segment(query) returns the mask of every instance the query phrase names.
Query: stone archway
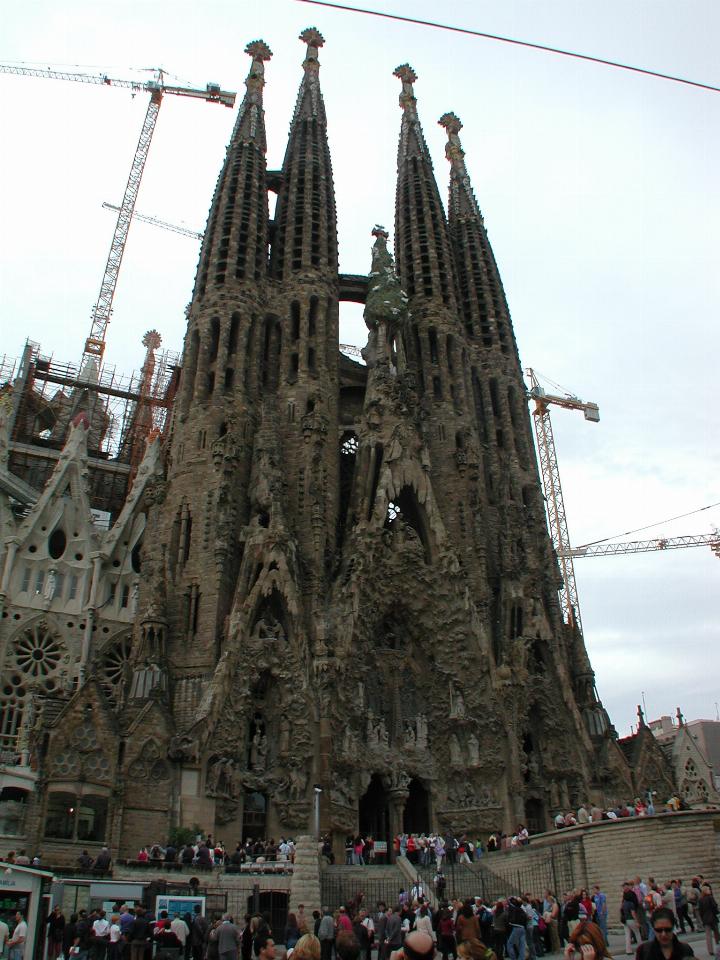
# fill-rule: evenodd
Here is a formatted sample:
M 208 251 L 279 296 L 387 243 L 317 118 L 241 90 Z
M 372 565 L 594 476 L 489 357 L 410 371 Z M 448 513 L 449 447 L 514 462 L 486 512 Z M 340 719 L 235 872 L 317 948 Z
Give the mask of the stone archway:
M 387 790 L 380 775 L 376 773 L 372 777 L 365 793 L 359 800 L 359 826 L 360 834 L 365 837 L 370 836 L 375 840 L 388 842 L 388 850 L 392 849 L 390 830 L 389 799 Z
M 408 794 L 403 813 L 403 832 L 416 834 L 425 833 L 430 834 L 430 801 L 429 792 L 421 780 L 413 777 L 408 786 Z

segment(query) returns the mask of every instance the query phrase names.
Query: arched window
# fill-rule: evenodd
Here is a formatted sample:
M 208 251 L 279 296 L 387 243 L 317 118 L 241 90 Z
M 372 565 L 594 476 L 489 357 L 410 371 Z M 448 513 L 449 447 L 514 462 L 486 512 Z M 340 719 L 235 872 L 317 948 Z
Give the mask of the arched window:
M 65 649 L 59 637 L 55 635 L 44 620 L 39 620 L 28 626 L 8 647 L 0 675 L 0 749 L 13 750 L 17 748 L 17 741 L 31 693 L 46 694 L 57 690 L 61 684 L 61 671 Z

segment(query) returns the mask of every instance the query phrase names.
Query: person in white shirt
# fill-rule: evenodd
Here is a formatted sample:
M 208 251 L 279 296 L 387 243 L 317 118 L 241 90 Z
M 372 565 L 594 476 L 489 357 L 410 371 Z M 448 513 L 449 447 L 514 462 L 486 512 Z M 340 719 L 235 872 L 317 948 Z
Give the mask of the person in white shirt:
M 104 960 L 110 940 L 110 922 L 107 920 L 105 912 L 101 910 L 97 919 L 92 924 L 93 935 L 92 954 L 93 960 Z
M 9 949 L 8 960 L 23 960 L 28 929 L 25 921 L 21 913 L 17 912 L 15 916 L 16 925 L 10 938 L 7 943 Z
M 10 933 L 8 925 L 4 921 L 0 919 L 0 956 L 4 956 L 5 946 L 6 943 L 9 939 Z
M 190 932 L 186 922 L 177 914 L 175 914 L 171 923 L 171 930 L 177 937 L 184 950 L 187 938 Z
M 122 933 L 120 923 L 120 914 L 112 914 L 110 923 L 109 932 L 108 960 L 120 960 L 121 952 L 121 939 Z

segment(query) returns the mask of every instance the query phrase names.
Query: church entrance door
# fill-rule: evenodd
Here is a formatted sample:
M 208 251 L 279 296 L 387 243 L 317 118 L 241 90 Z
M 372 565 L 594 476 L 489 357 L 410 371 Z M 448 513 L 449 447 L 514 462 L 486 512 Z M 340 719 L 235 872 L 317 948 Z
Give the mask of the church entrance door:
M 359 828 L 361 836 L 370 836 L 375 840 L 385 841 L 389 843 L 388 850 L 392 849 L 391 839 L 389 835 L 389 815 L 387 791 L 383 785 L 380 775 L 373 774 L 367 790 L 359 802 Z
M 405 804 L 403 815 L 403 829 L 405 833 L 430 834 L 430 821 L 429 798 L 427 789 L 420 780 L 413 778 L 408 785 L 409 794 Z

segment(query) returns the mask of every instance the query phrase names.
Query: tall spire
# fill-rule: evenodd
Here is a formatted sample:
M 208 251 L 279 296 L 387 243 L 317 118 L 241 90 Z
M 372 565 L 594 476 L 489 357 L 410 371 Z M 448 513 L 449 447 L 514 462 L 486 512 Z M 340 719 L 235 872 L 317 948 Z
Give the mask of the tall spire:
M 445 214 L 433 172 L 433 166 L 418 117 L 413 84 L 418 76 L 408 63 L 395 68 L 394 75 L 402 81 L 400 104 L 403 111 L 398 153 L 398 174 L 396 198 L 396 259 L 399 277 L 411 301 L 416 297 L 437 298 L 449 309 L 453 309 L 456 298 L 451 249 Z
M 225 161 L 216 188 L 201 253 L 195 295 L 202 297 L 209 287 L 223 287 L 231 281 L 260 280 L 265 273 L 268 237 L 268 216 L 266 182 L 266 140 L 263 105 L 264 63 L 272 58 L 272 53 L 265 41 L 257 40 L 248 44 L 244 51 L 253 59 L 246 81 L 246 92 L 240 107 Z
M 271 274 L 280 280 L 293 272 L 312 270 L 328 270 L 335 275 L 338 261 L 336 215 L 331 161 L 327 137 L 327 118 L 320 88 L 318 52 L 325 42 L 322 34 L 313 26 L 303 31 L 298 38 L 308 45 L 303 66 L 303 75 L 293 116 L 283 166 L 282 184 L 276 207 L 276 231 L 271 254 Z
M 446 156 L 451 166 L 449 202 L 449 225 L 456 265 L 463 317 L 467 333 L 485 348 L 499 348 L 502 354 L 516 356 L 508 306 L 499 272 L 484 224 L 483 218 L 474 195 L 465 163 L 465 156 L 459 136 L 463 124 L 453 112 L 443 114 L 438 122 L 447 132 Z

